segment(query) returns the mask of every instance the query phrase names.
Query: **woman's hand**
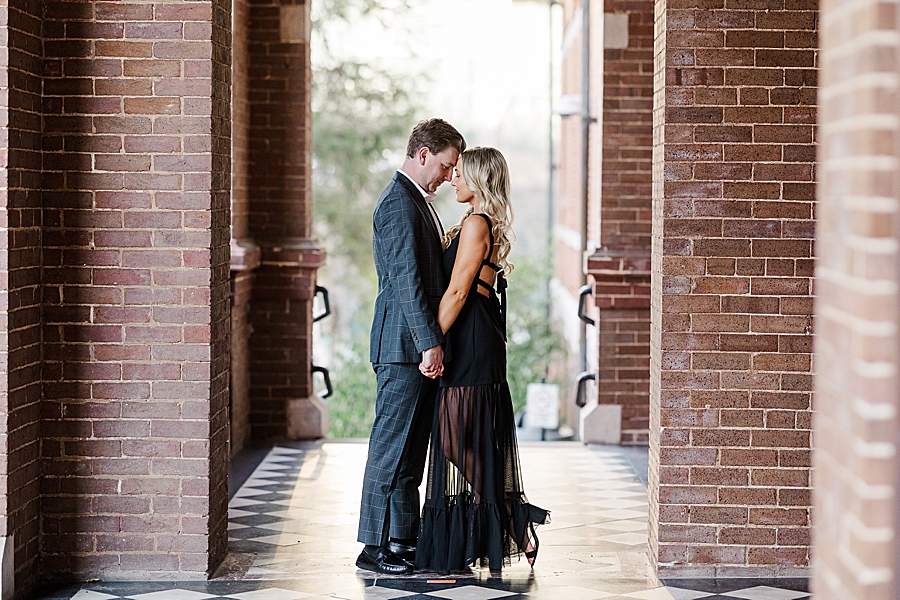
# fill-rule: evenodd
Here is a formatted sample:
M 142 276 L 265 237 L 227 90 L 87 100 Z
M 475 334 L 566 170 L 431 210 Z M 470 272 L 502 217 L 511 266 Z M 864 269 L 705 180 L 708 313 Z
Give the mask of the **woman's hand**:
M 443 374 L 443 351 L 441 346 L 436 346 L 427 350 L 422 353 L 422 360 L 419 367 L 420 372 L 425 376 L 429 378 L 434 379 Z

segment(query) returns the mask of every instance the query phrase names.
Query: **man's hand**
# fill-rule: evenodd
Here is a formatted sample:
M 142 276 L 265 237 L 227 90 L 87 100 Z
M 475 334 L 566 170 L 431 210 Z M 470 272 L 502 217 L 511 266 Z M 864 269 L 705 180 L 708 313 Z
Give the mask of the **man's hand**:
M 433 379 L 443 374 L 444 369 L 443 364 L 443 349 L 438 345 L 427 350 L 422 353 L 422 361 L 419 368 L 423 375 Z

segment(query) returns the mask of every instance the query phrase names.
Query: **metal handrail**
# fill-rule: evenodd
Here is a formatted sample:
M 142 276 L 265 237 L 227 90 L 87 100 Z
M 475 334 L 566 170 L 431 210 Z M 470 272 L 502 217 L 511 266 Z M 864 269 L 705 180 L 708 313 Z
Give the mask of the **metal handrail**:
M 589 284 L 580 288 L 579 293 L 578 316 L 581 321 L 589 325 L 595 325 L 595 321 L 585 313 L 586 298 L 593 293 L 593 286 Z
M 313 316 L 313 323 L 317 322 L 325 318 L 331 314 L 331 310 L 328 291 L 325 287 L 316 285 L 315 288 L 315 295 L 322 294 L 324 306 L 324 312 L 317 316 Z
M 311 374 L 317 373 L 321 373 L 324 379 L 326 390 L 317 394 L 321 398 L 325 399 L 333 395 L 334 392 L 329 372 L 327 368 L 314 365 L 311 366 Z M 315 288 L 315 295 L 322 294 L 324 308 L 324 312 L 318 315 L 313 317 L 313 323 L 317 322 L 325 318 L 331 314 L 331 310 L 328 291 L 325 287 L 316 285 Z
M 324 393 L 320 392 L 317 394 L 320 398 L 325 399 L 333 395 L 333 391 L 334 392 L 329 372 L 327 368 L 314 365 L 312 365 L 311 370 L 312 373 L 321 373 L 323 376 L 326 388 Z
M 596 381 L 596 374 L 588 371 L 580 373 L 577 379 L 577 390 L 575 402 L 576 406 L 583 407 L 587 404 L 585 390 L 587 380 L 588 381 Z

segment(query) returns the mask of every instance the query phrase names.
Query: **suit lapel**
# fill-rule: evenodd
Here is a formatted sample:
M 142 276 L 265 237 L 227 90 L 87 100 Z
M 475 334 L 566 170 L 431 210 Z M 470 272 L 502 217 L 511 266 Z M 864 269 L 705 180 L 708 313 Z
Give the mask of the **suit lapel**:
M 443 232 L 436 229 L 435 220 L 432 216 L 432 210 L 419 191 L 413 183 L 403 174 L 396 172 L 394 180 L 400 184 L 407 192 L 419 210 L 428 227 L 435 237 L 439 244 L 441 244 Z M 441 223 L 439 217 L 437 223 Z M 436 210 L 433 215 L 437 215 Z M 443 229 L 442 223 L 441 228 Z

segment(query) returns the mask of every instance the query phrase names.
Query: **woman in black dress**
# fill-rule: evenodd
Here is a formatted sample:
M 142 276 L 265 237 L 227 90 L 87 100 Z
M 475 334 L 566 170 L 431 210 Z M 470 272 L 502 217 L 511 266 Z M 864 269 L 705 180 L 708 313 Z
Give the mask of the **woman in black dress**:
M 461 219 L 445 236 L 444 268 L 451 282 L 439 305 L 438 322 L 448 339 L 453 359 L 443 367 L 432 430 L 427 491 L 416 557 L 416 568 L 436 572 L 460 571 L 476 565 L 496 570 L 510 563 L 511 557 L 524 553 L 532 566 L 539 548 L 534 526 L 549 521 L 548 511 L 529 504 L 523 492 L 511 398 L 506 378 L 505 277 L 513 268 L 507 260 L 513 239 L 508 169 L 502 154 L 494 148 L 476 147 L 461 153 L 452 183 L 458 202 L 470 205 Z

